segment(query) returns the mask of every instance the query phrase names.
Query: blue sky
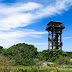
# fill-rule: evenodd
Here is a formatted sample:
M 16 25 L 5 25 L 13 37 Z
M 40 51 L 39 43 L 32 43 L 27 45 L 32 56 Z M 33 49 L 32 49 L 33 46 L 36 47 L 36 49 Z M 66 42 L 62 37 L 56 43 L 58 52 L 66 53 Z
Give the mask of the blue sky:
M 72 39 L 72 0 L 0 0 L 0 45 L 4 47 L 5 48 L 7 48 L 11 46 L 12 45 L 19 43 L 24 43 L 33 44 L 36 48 L 37 46 L 38 51 L 46 50 L 48 47 L 48 41 L 47 39 L 48 35 L 47 31 L 45 31 L 46 26 L 48 22 L 52 20 L 55 21 L 59 21 L 64 22 L 65 27 L 66 27 L 63 31 L 62 37 L 63 43 L 63 50 L 66 51 L 72 51 L 72 45 L 71 47 Z

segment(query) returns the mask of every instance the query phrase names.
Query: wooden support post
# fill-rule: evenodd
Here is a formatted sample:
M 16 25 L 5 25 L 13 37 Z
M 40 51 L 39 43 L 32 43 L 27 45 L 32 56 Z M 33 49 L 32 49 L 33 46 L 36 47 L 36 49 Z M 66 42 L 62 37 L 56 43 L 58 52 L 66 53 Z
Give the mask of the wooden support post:
M 49 43 L 50 36 L 50 32 L 48 30 L 48 49 L 50 49 L 50 41 Z
M 58 33 L 57 36 L 57 49 L 59 49 L 58 46 L 59 48 L 58 43 Z
M 62 43 L 62 35 L 61 37 L 62 32 L 61 30 L 60 37 L 60 43 Z M 61 49 L 62 51 L 62 47 L 61 45 Z
M 53 48 L 53 30 L 52 33 L 52 41 L 51 39 L 52 45 L 52 50 Z

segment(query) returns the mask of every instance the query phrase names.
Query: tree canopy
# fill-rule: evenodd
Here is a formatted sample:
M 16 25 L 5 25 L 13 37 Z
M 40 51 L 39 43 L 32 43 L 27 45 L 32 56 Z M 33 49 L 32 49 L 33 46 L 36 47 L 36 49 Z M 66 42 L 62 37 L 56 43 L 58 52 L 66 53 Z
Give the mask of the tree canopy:
M 20 43 L 16 45 L 14 45 L 9 48 L 3 53 L 4 55 L 9 57 L 10 59 L 14 59 L 16 63 L 16 64 L 21 65 L 29 65 L 33 64 L 33 58 L 35 58 L 36 57 L 38 52 L 37 53 L 37 48 L 32 45 L 29 45 L 24 43 Z

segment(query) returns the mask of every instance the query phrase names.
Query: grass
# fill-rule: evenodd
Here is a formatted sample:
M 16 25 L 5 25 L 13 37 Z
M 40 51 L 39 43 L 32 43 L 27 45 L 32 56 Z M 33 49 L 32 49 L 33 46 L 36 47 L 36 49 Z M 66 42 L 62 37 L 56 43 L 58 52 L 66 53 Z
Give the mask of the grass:
M 37 66 L 13 66 L 11 67 L 2 67 L 0 68 L 0 72 L 72 72 L 72 69 L 70 68 L 66 68 L 60 67 L 62 68 L 55 67 L 43 66 L 42 65 L 39 69 Z
M 62 68 L 54 67 L 44 66 L 40 66 L 39 68 L 36 66 L 14 66 L 13 69 L 17 71 L 20 70 L 21 72 L 25 71 L 30 72 L 72 72 L 72 69 L 68 68 L 66 68 L 60 67 Z
M 55 65 L 55 64 L 51 62 L 48 62 L 44 61 L 46 62 L 42 61 L 44 62 L 40 61 L 36 62 L 36 65 L 32 66 L 26 66 L 20 65 L 14 66 L 13 62 L 15 61 L 7 60 L 9 59 L 2 56 L 0 58 L 0 72 L 72 72 L 72 65 L 63 65 L 65 66 L 61 65 L 63 66 L 59 65 Z

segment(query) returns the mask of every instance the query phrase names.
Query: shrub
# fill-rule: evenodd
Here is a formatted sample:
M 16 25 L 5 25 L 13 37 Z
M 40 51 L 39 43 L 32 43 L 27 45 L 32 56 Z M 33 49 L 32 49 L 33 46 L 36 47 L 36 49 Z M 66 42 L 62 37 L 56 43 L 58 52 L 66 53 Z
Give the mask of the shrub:
M 66 52 L 63 51 L 58 49 L 56 50 L 50 49 L 52 50 L 45 50 L 41 52 L 38 53 L 38 59 L 40 60 L 44 60 L 49 62 L 53 62 L 58 58 L 61 56 L 65 57 L 68 56 Z
M 36 49 L 33 45 L 29 45 L 24 43 L 21 44 L 20 42 L 19 44 L 11 46 L 11 47 L 7 49 L 7 51 L 5 55 L 9 57 L 10 59 L 14 59 L 17 66 L 18 65 L 25 65 L 25 66 L 29 65 L 33 65 L 34 64 L 33 60 L 37 55 L 38 51 L 37 53 L 37 47 Z
M 58 66 L 59 63 L 59 65 L 64 64 L 69 64 L 70 62 L 68 58 L 66 57 L 60 56 L 59 58 L 55 60 L 55 62 Z

